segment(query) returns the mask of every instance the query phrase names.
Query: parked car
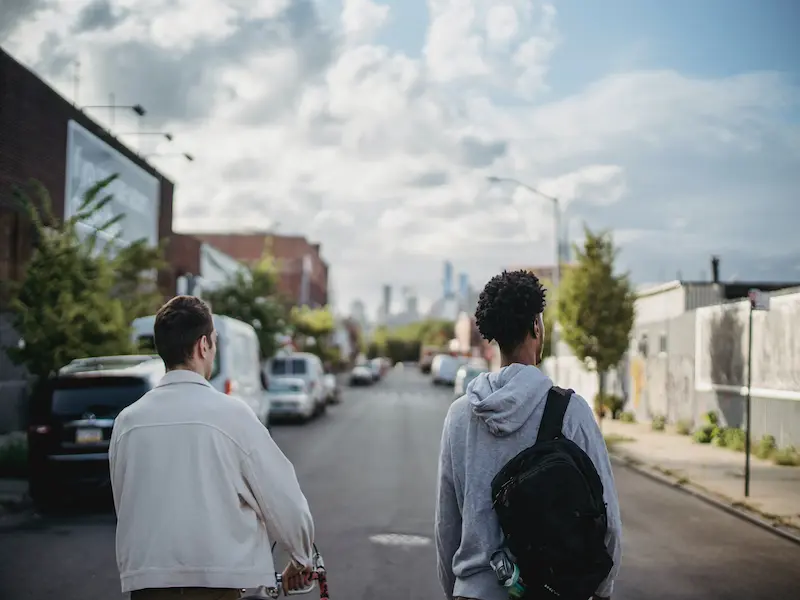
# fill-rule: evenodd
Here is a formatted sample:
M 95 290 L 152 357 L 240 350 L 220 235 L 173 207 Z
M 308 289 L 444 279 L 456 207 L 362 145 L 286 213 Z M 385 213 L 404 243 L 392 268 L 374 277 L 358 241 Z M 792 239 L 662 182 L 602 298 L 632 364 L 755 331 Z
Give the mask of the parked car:
M 217 335 L 217 351 L 210 381 L 211 385 L 220 392 L 238 397 L 246 402 L 256 414 L 261 422 L 268 426 L 269 420 L 269 405 L 265 392 L 265 383 L 260 360 L 260 350 L 257 334 L 252 326 L 236 319 L 214 314 L 213 319 Z M 135 319 L 132 324 L 134 342 L 155 351 L 153 328 L 155 320 L 155 315 Z
M 90 496 L 110 492 L 110 480 L 108 450 L 114 420 L 121 411 L 138 400 L 155 386 L 165 373 L 163 361 L 157 356 L 138 355 L 134 356 L 109 356 L 74 360 L 45 382 L 30 400 L 30 424 L 28 431 L 29 494 L 37 507 L 43 509 L 54 507 L 64 498 Z
M 382 377 L 383 373 L 383 360 L 379 358 L 375 358 L 370 361 L 370 368 L 372 372 L 373 381 L 378 381 Z
M 312 353 L 302 352 L 296 352 L 283 355 L 278 355 L 267 361 L 267 372 L 270 380 L 276 377 L 287 377 L 303 379 L 308 385 L 308 389 L 315 402 L 315 412 L 320 413 L 324 412 L 327 405 L 324 381 L 324 369 L 321 359 Z
M 318 411 L 316 400 L 311 390 L 309 381 L 299 377 L 272 377 L 269 381 L 267 392 L 271 406 L 271 414 L 273 418 L 298 418 L 306 421 L 311 419 Z
M 340 389 L 337 377 L 331 373 L 325 374 L 323 379 L 326 395 L 326 399 L 329 404 L 335 404 L 340 402 Z
M 489 371 L 487 366 L 472 362 L 470 363 L 461 365 L 457 371 L 454 386 L 454 394 L 456 398 L 460 397 L 466 393 L 467 387 L 471 381 L 481 373 Z
M 433 359 L 431 370 L 433 385 L 447 385 L 454 386 L 457 372 L 461 365 L 466 363 L 467 359 L 463 357 L 458 357 L 445 354 L 439 354 Z
M 350 372 L 349 381 L 351 386 L 366 385 L 371 385 L 374 381 L 374 375 L 370 362 L 360 362 L 355 365 Z

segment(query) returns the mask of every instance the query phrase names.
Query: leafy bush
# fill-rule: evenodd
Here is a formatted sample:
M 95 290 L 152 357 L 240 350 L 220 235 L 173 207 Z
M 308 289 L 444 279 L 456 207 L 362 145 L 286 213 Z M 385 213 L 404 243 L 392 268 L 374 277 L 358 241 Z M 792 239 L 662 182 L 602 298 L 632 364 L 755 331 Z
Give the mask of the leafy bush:
M 597 394 L 594 399 L 594 406 L 603 406 L 604 414 L 605 415 L 610 413 L 611 419 L 619 419 L 624 405 L 624 398 L 614 394 L 602 394 L 604 395 Z
M 758 458 L 765 459 L 770 459 L 777 449 L 777 446 L 775 437 L 771 435 L 764 435 L 757 443 L 754 448 L 754 453 Z
M 715 426 L 719 424 L 719 418 L 718 414 L 714 411 L 709 411 L 705 413 L 703 419 L 706 424 Z
M 698 443 L 704 444 L 708 444 L 712 442 L 716 429 L 715 425 L 708 424 L 704 424 L 694 432 L 693 436 L 693 440 Z
M 691 435 L 693 427 L 692 421 L 686 420 L 679 420 L 676 424 L 676 432 L 680 435 L 687 435 L 685 436 Z
M 776 450 L 772 457 L 775 464 L 782 466 L 800 466 L 800 452 L 793 445 L 782 449 Z
M 0 477 L 17 478 L 23 478 L 27 476 L 27 440 L 24 434 L 16 433 L 5 436 L 0 436 Z
M 735 451 L 743 452 L 745 450 L 746 440 L 746 432 L 739 428 L 724 428 L 720 433 L 721 442 L 719 445 L 726 447 Z
M 666 427 L 666 417 L 663 415 L 655 415 L 651 422 L 651 426 L 652 430 L 657 431 L 664 431 Z
M 636 418 L 634 413 L 629 411 L 626 411 L 620 414 L 620 421 L 627 423 L 634 423 L 636 422 Z

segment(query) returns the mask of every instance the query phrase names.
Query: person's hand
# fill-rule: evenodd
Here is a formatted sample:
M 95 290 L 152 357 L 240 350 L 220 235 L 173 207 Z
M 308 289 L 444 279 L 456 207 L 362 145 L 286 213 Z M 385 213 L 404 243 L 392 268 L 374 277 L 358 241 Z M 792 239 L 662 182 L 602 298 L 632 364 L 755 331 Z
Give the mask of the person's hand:
M 292 559 L 282 573 L 282 583 L 284 594 L 291 590 L 292 591 L 308 588 L 311 584 L 312 580 L 312 569 L 297 564 Z

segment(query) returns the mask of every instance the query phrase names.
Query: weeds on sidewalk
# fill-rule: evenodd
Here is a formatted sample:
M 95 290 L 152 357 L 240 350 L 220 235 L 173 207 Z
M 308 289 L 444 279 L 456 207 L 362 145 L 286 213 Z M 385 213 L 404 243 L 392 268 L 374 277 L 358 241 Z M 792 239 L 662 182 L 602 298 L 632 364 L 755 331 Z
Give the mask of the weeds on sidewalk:
M 14 433 L 3 436 L 0 436 L 0 477 L 7 478 L 25 478 L 27 475 L 27 440 L 24 433 Z
M 626 423 L 636 423 L 636 418 L 634 413 L 629 411 L 626 411 L 620 414 L 620 421 Z
M 612 451 L 615 446 L 620 443 L 635 441 L 635 439 L 631 437 L 618 434 L 607 434 L 603 436 L 608 450 Z
M 666 427 L 666 417 L 663 415 L 655 415 L 651 422 L 651 428 L 653 431 L 657 431 L 661 432 L 665 431 Z
M 691 421 L 685 420 L 679 420 L 676 424 L 675 428 L 678 435 L 688 436 L 692 434 L 693 426 Z

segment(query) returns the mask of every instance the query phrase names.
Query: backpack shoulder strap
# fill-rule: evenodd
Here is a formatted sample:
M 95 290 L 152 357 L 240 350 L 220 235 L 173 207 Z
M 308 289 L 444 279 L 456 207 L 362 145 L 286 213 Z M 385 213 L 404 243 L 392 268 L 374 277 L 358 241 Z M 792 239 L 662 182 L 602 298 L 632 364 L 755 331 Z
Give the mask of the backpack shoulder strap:
M 565 390 L 554 385 L 548 393 L 542 418 L 537 436 L 536 443 L 553 440 L 562 435 L 563 421 L 570 400 L 574 392 L 572 389 Z

